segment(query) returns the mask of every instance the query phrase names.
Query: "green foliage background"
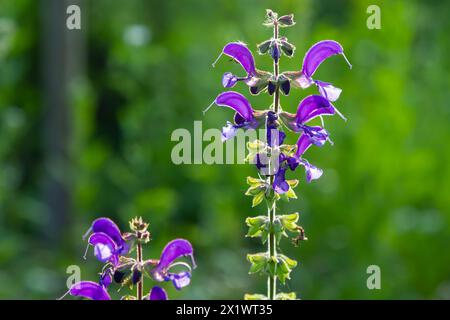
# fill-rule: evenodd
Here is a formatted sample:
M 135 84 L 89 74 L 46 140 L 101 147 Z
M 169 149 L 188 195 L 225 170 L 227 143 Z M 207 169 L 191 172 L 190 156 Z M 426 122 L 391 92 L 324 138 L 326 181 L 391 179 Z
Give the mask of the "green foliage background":
M 258 241 L 245 238 L 244 217 L 264 213 L 264 207 L 251 209 L 249 198 L 244 196 L 246 176 L 254 174 L 254 168 L 247 165 L 173 165 L 170 156 L 174 143 L 169 138 L 175 128 L 193 129 L 193 120 L 203 120 L 203 129 L 221 127 L 232 113 L 214 108 L 204 118 L 201 112 L 222 89 L 220 81 L 223 71 L 241 69 L 223 59 L 214 70 L 211 65 L 226 42 L 244 40 L 250 47 L 270 37 L 270 31 L 261 25 L 267 7 L 284 14 L 294 12 L 297 25 L 282 32 L 297 46 L 295 58 L 281 60 L 282 70 L 299 70 L 305 51 L 317 40 L 333 39 L 342 43 L 354 69 L 350 71 L 339 56 L 321 65 L 316 78 L 332 82 L 344 91 L 336 105 L 350 119 L 346 124 L 336 117 L 326 122 L 335 145 L 311 150 L 307 158 L 325 171 L 320 181 L 306 185 L 303 180 L 298 189 L 299 199 L 281 206 L 281 213 L 299 212 L 309 240 L 298 248 L 291 247 L 285 240 L 282 251 L 300 262 L 285 290 L 293 290 L 305 299 L 360 299 L 450 298 L 450 172 L 449 45 L 448 1 L 304 0 L 293 1 L 239 0 L 202 1 L 86 0 L 82 3 L 82 32 L 84 46 L 74 53 L 84 57 L 84 71 L 70 85 L 68 154 L 60 171 L 46 155 L 44 128 L 47 116 L 42 88 L 48 65 L 42 63 L 43 18 L 47 1 L 9 0 L 0 2 L 0 298 L 53 299 L 65 292 L 66 270 L 67 265 L 81 265 L 83 279 L 96 280 L 100 266 L 93 258 L 83 261 L 84 244 L 80 237 L 95 217 L 110 216 L 126 229 L 129 218 L 139 215 L 150 221 L 153 240 L 143 255 L 156 258 L 166 242 L 176 237 L 188 238 L 195 247 L 198 265 L 189 287 L 179 292 L 167 285 L 171 299 L 241 299 L 245 292 L 264 292 L 266 280 L 261 277 L 249 275 L 245 254 L 262 249 Z M 64 212 L 51 212 L 44 189 L 50 174 L 55 174 L 68 191 L 70 204 Z M 382 274 L 382 290 L 367 290 L 366 267 L 379 264 Z M 366 8 L 371 4 L 380 5 L 382 30 L 368 30 Z M 301 98 L 315 90 L 295 91 L 281 100 L 284 109 L 293 112 Z M 268 96 L 251 97 L 252 105 L 267 106 L 271 103 Z M 271 68 L 268 56 L 256 56 L 260 69 Z M 238 85 L 237 90 L 249 96 L 245 88 Z M 303 179 L 303 172 L 294 174 Z

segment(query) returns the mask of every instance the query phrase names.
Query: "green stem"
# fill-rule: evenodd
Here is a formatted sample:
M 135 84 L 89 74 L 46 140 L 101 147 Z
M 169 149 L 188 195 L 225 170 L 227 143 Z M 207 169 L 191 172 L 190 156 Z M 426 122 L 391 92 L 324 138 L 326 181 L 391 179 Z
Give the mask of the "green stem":
M 268 252 L 271 258 L 275 261 L 276 255 L 276 239 L 273 227 L 276 216 L 276 200 L 272 201 L 268 201 L 268 216 L 271 226 L 268 239 Z M 268 278 L 268 293 L 267 295 L 269 300 L 274 300 L 276 296 L 276 283 L 277 279 L 275 275 L 270 274 Z M 278 84 L 274 93 L 274 97 L 272 110 L 278 115 L 279 109 L 279 89 Z M 273 66 L 274 76 L 277 80 L 279 73 L 279 63 L 274 61 Z M 274 39 L 278 39 L 278 25 L 275 21 L 274 26 Z M 269 176 L 269 182 L 272 187 L 274 180 L 274 175 Z
M 142 300 L 143 298 L 143 282 L 144 277 L 142 276 L 140 280 L 137 284 L 137 300 Z M 142 251 L 142 244 L 140 240 L 138 240 L 137 243 L 137 260 L 139 264 L 140 265 L 141 265 L 143 260 Z

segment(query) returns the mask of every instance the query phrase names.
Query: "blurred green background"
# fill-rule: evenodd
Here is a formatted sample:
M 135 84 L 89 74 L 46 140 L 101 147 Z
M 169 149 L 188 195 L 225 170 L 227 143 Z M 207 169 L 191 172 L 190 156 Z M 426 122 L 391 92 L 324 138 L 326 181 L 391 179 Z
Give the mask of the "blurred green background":
M 203 120 L 203 128 L 220 128 L 233 113 L 215 108 L 203 117 L 201 111 L 223 90 L 220 79 L 224 71 L 243 72 L 224 57 L 214 70 L 211 66 L 225 43 L 242 39 L 251 47 L 271 36 L 271 31 L 261 25 L 267 7 L 284 14 L 295 13 L 296 26 L 281 31 L 298 47 L 294 59 L 281 58 L 281 70 L 299 70 L 304 52 L 316 41 L 329 38 L 341 42 L 354 69 L 349 70 L 341 57 L 330 58 L 320 68 L 315 79 L 330 81 L 344 90 L 336 105 L 349 119 L 346 123 L 335 117 L 326 122 L 335 144 L 309 150 L 307 159 L 325 170 L 321 180 L 298 187 L 299 200 L 281 204 L 280 213 L 301 212 L 301 223 L 310 239 L 295 249 L 287 240 L 282 243 L 282 251 L 300 262 L 284 291 L 294 290 L 304 299 L 362 299 L 450 298 L 450 169 L 449 48 L 449 1 L 303 0 L 294 1 L 240 0 L 203 1 L 87 0 L 62 1 L 8 0 L 0 2 L 0 298 L 54 299 L 66 291 L 66 266 L 81 265 L 83 280 L 96 280 L 100 265 L 92 256 L 85 262 L 82 257 L 86 245 L 81 238 L 93 219 L 104 215 L 113 218 L 126 230 L 130 218 L 139 215 L 150 221 L 153 240 L 143 255 L 156 258 L 167 241 L 179 236 L 190 240 L 195 247 L 198 266 L 193 275 L 192 285 L 178 293 L 167 283 L 171 299 L 241 299 L 246 292 L 265 292 L 266 279 L 249 275 L 245 254 L 263 249 L 258 240 L 245 238 L 244 217 L 264 213 L 263 206 L 251 210 L 251 199 L 244 196 L 246 175 L 256 174 L 250 165 L 174 165 L 171 161 L 171 132 L 178 127 L 193 130 L 193 120 Z M 82 31 L 69 31 L 65 28 L 67 4 L 81 5 Z M 366 267 L 374 264 L 381 267 L 381 290 L 366 289 Z M 368 30 L 366 8 L 372 3 L 381 7 L 381 30 Z M 283 109 L 294 112 L 301 98 L 316 91 L 312 88 L 282 98 Z M 253 105 L 268 106 L 272 98 L 262 95 L 250 98 Z M 269 70 L 271 62 L 268 56 L 256 56 L 258 68 Z M 250 96 L 241 83 L 235 89 Z M 293 174 L 303 180 L 303 171 Z M 295 143 L 293 134 L 287 142 Z

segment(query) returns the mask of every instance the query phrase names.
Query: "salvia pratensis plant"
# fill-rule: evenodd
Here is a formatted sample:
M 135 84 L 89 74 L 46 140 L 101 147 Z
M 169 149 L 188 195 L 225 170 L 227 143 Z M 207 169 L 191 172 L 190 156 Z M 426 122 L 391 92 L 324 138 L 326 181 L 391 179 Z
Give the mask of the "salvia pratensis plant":
M 168 300 L 167 292 L 161 286 L 153 286 L 149 293 L 144 292 L 144 279 L 148 278 L 156 282 L 171 281 L 177 290 L 190 284 L 191 272 L 195 265 L 192 246 L 187 240 L 177 239 L 170 241 L 162 251 L 159 259 L 144 259 L 143 247 L 151 241 L 151 235 L 148 229 L 149 225 L 140 218 L 134 218 L 129 223 L 131 232 L 122 233 L 119 228 L 111 219 L 102 217 L 95 220 L 82 239 L 87 239 L 88 243 L 84 259 L 92 246 L 94 255 L 103 265 L 98 281 L 81 281 L 72 285 L 64 296 L 68 294 L 78 297 L 94 300 L 111 300 L 108 289 L 115 283 L 119 284 L 119 289 L 123 287 L 136 288 L 136 295 L 130 294 L 122 296 L 122 300 Z M 182 260 L 183 256 L 190 258 L 190 264 Z
M 264 127 L 265 137 L 261 140 L 250 141 L 247 145 L 249 151 L 246 159 L 258 168 L 258 177 L 247 177 L 249 187 L 245 194 L 253 197 L 252 207 L 264 202 L 267 206 L 267 215 L 248 217 L 245 224 L 249 227 L 247 237 L 260 237 L 263 244 L 267 244 L 267 250 L 260 253 L 248 254 L 247 258 L 251 264 L 250 273 L 259 273 L 267 276 L 267 294 L 246 294 L 245 299 L 298 299 L 295 292 L 285 293 L 277 292 L 277 280 L 283 284 L 290 278 L 291 270 L 298 265 L 296 261 L 280 253 L 279 246 L 281 239 L 291 233 L 293 245 L 298 245 L 300 241 L 307 239 L 303 228 L 297 224 L 299 219 L 299 213 L 279 215 L 277 201 L 282 200 L 297 199 L 294 189 L 298 184 L 298 179 L 286 180 L 287 171 L 295 171 L 300 165 L 305 169 L 307 182 L 320 178 L 322 174 L 322 170 L 309 163 L 303 156 L 311 145 L 322 147 L 327 141 L 332 143 L 324 126 L 323 116 L 337 115 L 346 120 L 332 103 L 338 99 L 341 90 L 330 83 L 312 78 L 323 61 L 334 55 L 341 55 L 350 66 L 342 47 L 338 42 L 330 40 L 321 41 L 315 44 L 306 52 L 301 70 L 280 72 L 280 60 L 282 56 L 293 58 L 296 47 L 289 42 L 287 38 L 279 34 L 280 28 L 295 26 L 293 14 L 281 16 L 271 10 L 267 10 L 265 25 L 273 29 L 273 36 L 257 46 L 259 55 L 269 54 L 273 62 L 273 71 L 262 71 L 256 67 L 253 54 L 243 42 L 228 43 L 223 49 L 221 54 L 213 64 L 213 67 L 222 55 L 226 55 L 241 65 L 246 72 L 242 77 L 227 71 L 222 78 L 222 85 L 226 88 L 234 87 L 238 82 L 246 84 L 252 96 L 264 92 L 274 97 L 271 106 L 263 110 L 255 110 L 245 96 L 235 91 L 229 91 L 219 94 L 212 105 L 231 108 L 235 111 L 234 122 L 228 122 L 222 131 L 222 140 L 224 141 L 236 135 L 238 129 L 250 130 Z M 319 93 L 305 97 L 299 104 L 295 114 L 284 111 L 280 103 L 280 94 L 289 95 L 291 88 L 307 88 L 315 85 Z M 296 144 L 290 145 L 284 142 L 286 136 L 284 128 L 300 134 Z M 311 121 L 316 118 L 320 119 L 320 125 L 312 125 Z

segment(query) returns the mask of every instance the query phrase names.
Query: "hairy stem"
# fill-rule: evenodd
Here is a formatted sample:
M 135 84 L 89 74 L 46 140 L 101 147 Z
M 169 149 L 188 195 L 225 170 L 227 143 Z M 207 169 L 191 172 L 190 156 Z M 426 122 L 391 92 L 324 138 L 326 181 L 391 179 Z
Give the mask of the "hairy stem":
M 137 284 L 137 300 L 142 300 L 143 298 L 143 285 L 144 277 L 142 276 L 140 280 Z M 138 240 L 137 243 L 137 260 L 139 264 L 140 265 L 141 265 L 143 260 L 142 249 L 142 245 L 141 241 Z
M 271 258 L 276 258 L 276 239 L 274 231 L 272 227 L 274 223 L 276 215 L 276 200 L 272 201 L 268 201 L 268 216 L 271 226 L 269 235 L 268 240 L 268 252 Z M 276 276 L 270 274 L 268 278 L 268 293 L 267 295 L 269 300 L 274 300 L 276 295 Z M 277 115 L 279 111 L 279 89 L 278 84 L 274 93 L 274 97 L 272 109 Z M 279 74 L 279 64 L 274 60 L 273 66 L 273 70 L 275 79 L 277 79 Z M 275 21 L 274 26 L 274 39 L 278 39 L 278 25 Z M 269 178 L 269 182 L 272 187 L 274 180 L 273 173 Z

